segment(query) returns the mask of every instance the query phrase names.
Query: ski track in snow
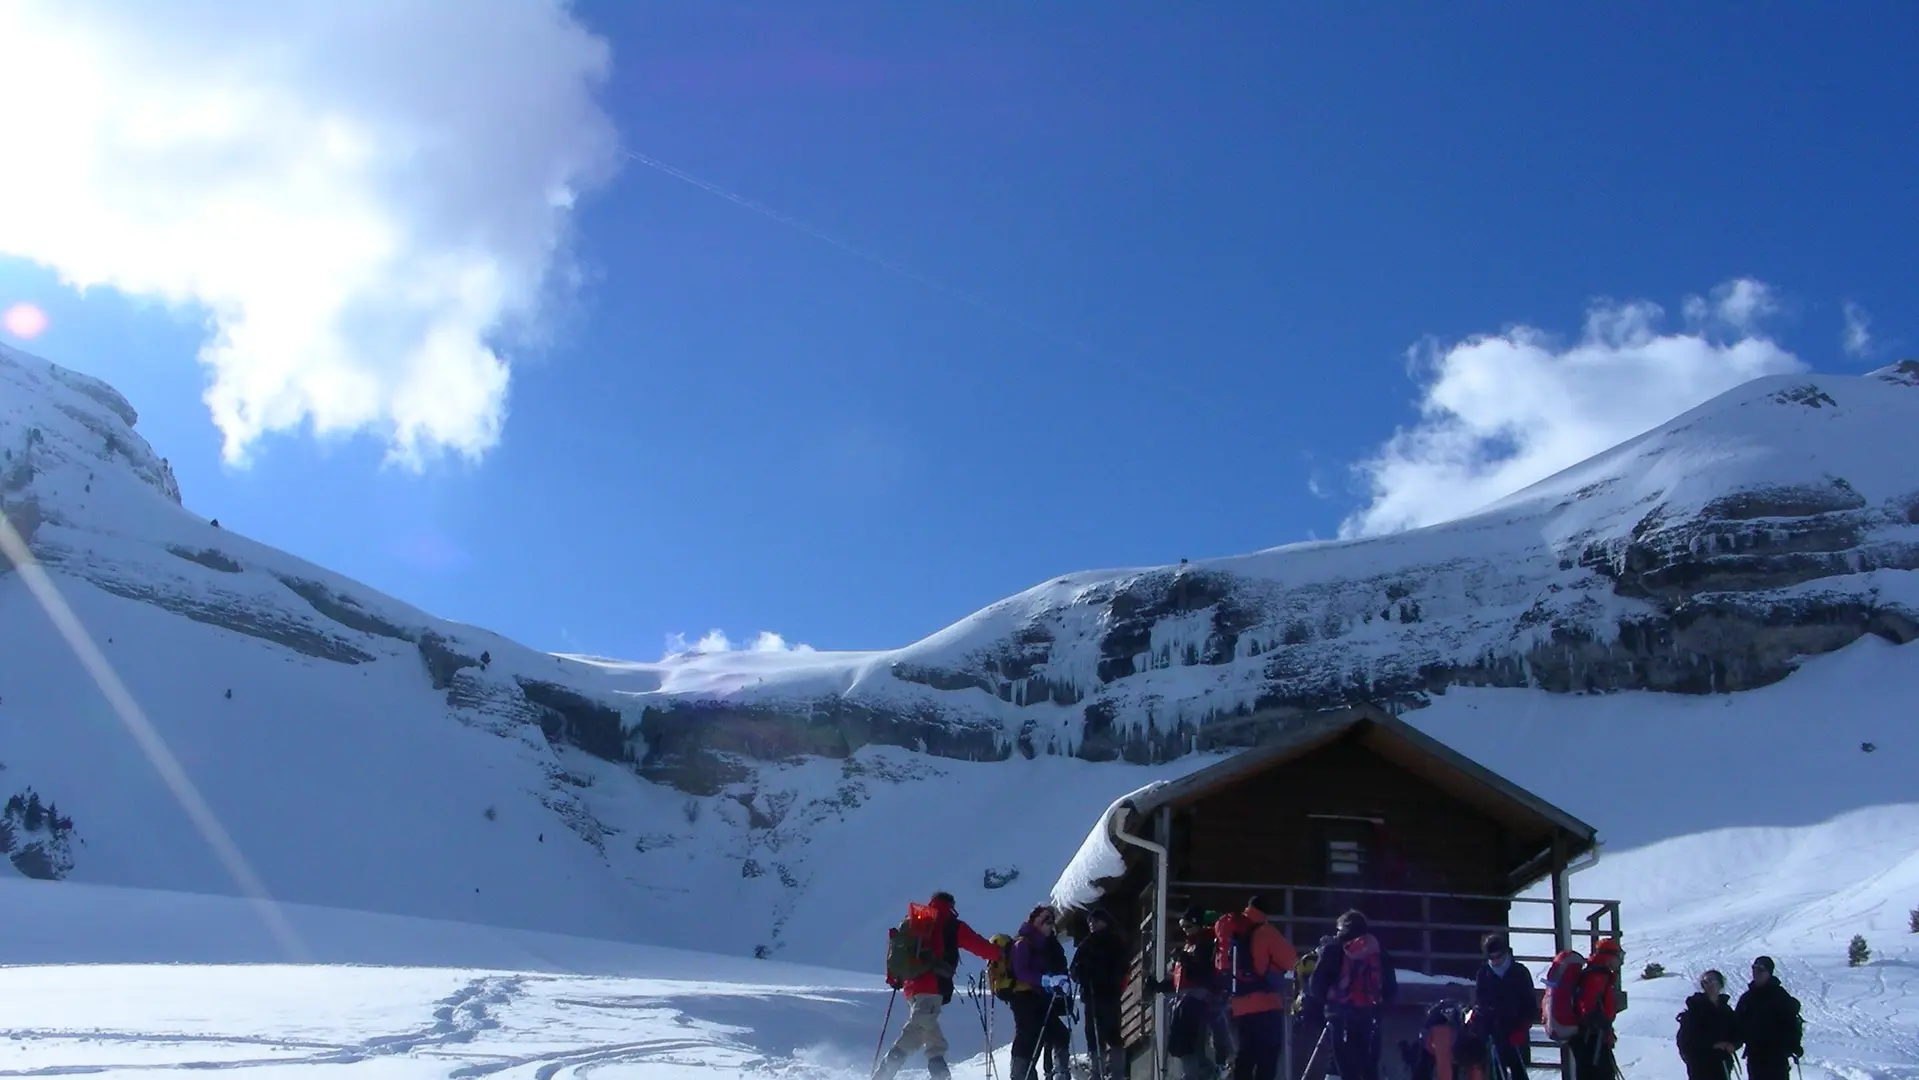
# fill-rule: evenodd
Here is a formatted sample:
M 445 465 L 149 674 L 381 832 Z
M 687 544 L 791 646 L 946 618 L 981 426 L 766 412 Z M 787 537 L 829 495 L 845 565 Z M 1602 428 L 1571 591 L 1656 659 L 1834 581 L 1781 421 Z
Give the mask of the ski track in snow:
M 450 1080 L 547 1080 L 624 1072 L 651 1077 L 736 1075 L 798 1080 L 844 1075 L 840 1066 L 802 1061 L 807 1024 L 829 1039 L 848 1019 L 865 1023 L 871 1018 L 848 997 L 776 994 L 769 989 L 611 978 L 464 973 L 415 969 L 333 968 L 278 969 L 290 983 L 347 981 L 382 1004 L 376 1017 L 336 1017 L 341 997 L 320 993 L 298 1001 L 310 1018 L 271 1028 L 241 998 L 263 968 L 178 966 L 146 970 L 137 981 L 180 1001 L 198 1001 L 201 1012 L 178 1012 L 175 1025 L 110 1022 L 153 1005 L 153 997 L 113 994 L 116 967 L 10 968 L 0 974 L 0 1002 L 9 1015 L 24 996 L 48 1004 L 35 984 L 50 976 L 86 1000 L 70 1003 L 99 1024 L 0 1028 L 0 1076 L 14 1077 L 214 1070 L 248 1070 L 317 1080 L 322 1070 L 353 1066 L 357 1074 L 446 1077 Z M 394 1000 L 394 991 L 413 991 L 448 978 L 464 979 L 454 992 L 432 1000 Z M 409 1010 L 423 1017 L 419 1025 L 392 1032 L 378 1027 Z M 747 1023 L 723 1023 L 712 1017 L 732 1012 Z M 240 992 L 226 1000 L 217 991 L 221 986 Z

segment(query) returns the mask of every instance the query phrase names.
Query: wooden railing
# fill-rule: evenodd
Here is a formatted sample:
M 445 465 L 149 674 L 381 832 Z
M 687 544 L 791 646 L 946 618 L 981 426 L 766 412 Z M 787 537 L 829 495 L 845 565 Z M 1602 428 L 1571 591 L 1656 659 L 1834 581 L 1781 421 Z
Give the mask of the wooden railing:
M 1434 975 L 1437 961 L 1479 961 L 1482 953 L 1439 950 L 1433 947 L 1434 932 L 1479 933 L 1505 932 L 1513 943 L 1515 960 L 1536 966 L 1535 976 L 1542 976 L 1558 949 L 1557 932 L 1552 923 L 1553 900 L 1547 897 L 1513 896 L 1449 892 L 1226 882 L 1174 881 L 1169 885 L 1170 908 L 1176 912 L 1196 891 L 1256 894 L 1281 901 L 1281 911 L 1268 914 L 1289 940 L 1299 944 L 1317 940 L 1319 927 L 1330 932 L 1338 916 L 1301 913 L 1298 895 L 1373 896 L 1420 903 L 1417 920 L 1368 918 L 1370 929 L 1418 932 L 1420 948 L 1394 951 L 1397 962 L 1414 961 L 1419 972 Z M 1568 898 L 1568 946 L 1585 955 L 1605 936 L 1623 942 L 1619 900 Z M 1515 905 L 1528 912 L 1545 912 L 1545 926 L 1519 919 L 1511 908 L 1505 925 L 1434 920 L 1434 901 Z M 1531 1045 L 1536 1050 L 1552 1049 L 1554 1061 L 1532 1061 L 1532 1070 L 1568 1073 L 1561 1046 L 1541 1037 L 1537 1027 Z M 1618 993 L 1619 1006 L 1625 1008 L 1627 995 L 1622 988 Z M 1300 932 L 1309 928 L 1316 930 L 1309 936 Z M 1537 940 L 1539 952 L 1528 946 Z

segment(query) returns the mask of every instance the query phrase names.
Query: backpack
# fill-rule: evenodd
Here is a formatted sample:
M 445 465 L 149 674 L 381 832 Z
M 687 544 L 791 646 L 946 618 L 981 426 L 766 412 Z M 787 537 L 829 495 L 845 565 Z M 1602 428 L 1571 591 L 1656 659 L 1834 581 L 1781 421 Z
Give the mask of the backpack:
M 886 975 L 889 982 L 902 984 L 940 970 L 943 966 L 944 958 L 940 932 L 942 928 L 938 912 L 929 906 L 911 903 L 907 917 L 897 928 L 889 929 L 886 959 Z
M 1307 990 L 1312 975 L 1318 964 L 1318 954 L 1316 950 L 1309 950 L 1303 952 L 1294 968 L 1295 986 L 1296 990 L 1290 1011 L 1295 1015 L 1300 1014 L 1304 1006 Z
M 1002 1001 L 1009 1001 L 1017 983 L 1013 973 L 1011 956 L 1015 941 L 1010 935 L 996 934 L 989 939 L 1000 951 L 998 957 L 986 964 L 986 977 L 989 988 L 995 997 Z
M 1327 994 L 1328 1004 L 1342 1005 L 1354 1008 L 1371 1008 L 1383 1003 L 1383 960 L 1381 947 L 1376 937 L 1368 933 L 1359 935 L 1342 946 L 1343 964 L 1337 983 Z
M 1579 994 L 1587 959 L 1576 950 L 1564 950 L 1555 955 L 1545 974 L 1545 988 L 1541 1000 L 1541 1022 L 1549 1039 L 1555 1042 L 1565 1042 L 1579 1030 L 1581 1020 Z
M 1267 924 L 1242 921 L 1232 927 L 1233 932 L 1223 945 L 1230 950 L 1231 965 L 1230 996 L 1237 997 L 1278 991 L 1283 987 L 1284 971 L 1272 966 L 1262 975 L 1256 969 L 1252 940 L 1254 932 L 1260 927 Z

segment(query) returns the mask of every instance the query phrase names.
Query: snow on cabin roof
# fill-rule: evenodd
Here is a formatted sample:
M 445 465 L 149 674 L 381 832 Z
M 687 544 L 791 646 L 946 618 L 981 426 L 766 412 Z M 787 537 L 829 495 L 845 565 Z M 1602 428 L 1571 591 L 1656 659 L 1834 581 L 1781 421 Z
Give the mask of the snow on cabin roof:
M 1126 856 L 1116 839 L 1132 816 L 1146 816 L 1163 806 L 1183 804 L 1288 762 L 1351 731 L 1372 732 L 1398 746 L 1401 761 L 1408 755 L 1433 767 L 1425 775 L 1455 797 L 1475 804 L 1511 828 L 1515 820 L 1565 837 L 1567 858 L 1582 855 L 1597 845 L 1597 830 L 1428 735 L 1373 706 L 1364 704 L 1288 720 L 1277 738 L 1175 779 L 1158 781 L 1119 797 L 1101 816 L 1054 886 L 1051 901 L 1059 909 L 1088 909 L 1099 903 L 1108 885 L 1126 872 Z
M 1167 781 L 1156 781 L 1119 797 L 1100 816 L 1078 851 L 1063 870 L 1051 893 L 1050 902 L 1057 909 L 1086 909 L 1095 905 L 1104 892 L 1103 882 L 1124 874 L 1126 865 L 1114 837 L 1121 823 L 1120 816 L 1129 804 L 1166 785 Z

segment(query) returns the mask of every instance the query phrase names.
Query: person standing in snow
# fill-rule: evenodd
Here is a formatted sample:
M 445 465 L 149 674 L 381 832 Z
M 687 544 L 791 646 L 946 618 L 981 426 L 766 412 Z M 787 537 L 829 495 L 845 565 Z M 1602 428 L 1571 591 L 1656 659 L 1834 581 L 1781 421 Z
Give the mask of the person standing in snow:
M 1490 932 L 1481 941 L 1485 962 L 1476 973 L 1472 1006 L 1467 1018 L 1466 1028 L 1473 1037 L 1463 1041 L 1460 1056 L 1469 1066 L 1473 1080 L 1485 1080 L 1487 1065 L 1495 1062 L 1507 1080 L 1527 1080 L 1531 1029 L 1539 1017 L 1539 1002 L 1531 972 L 1514 958 L 1507 934 Z
M 1724 990 L 1725 977 L 1718 970 L 1708 970 L 1700 976 L 1700 991 L 1687 998 L 1683 1012 L 1678 1014 L 1677 1049 L 1687 1071 L 1688 1080 L 1727 1080 L 1735 1063 L 1734 1054 L 1741 1042 L 1737 1017 Z
M 1369 929 L 1365 915 L 1351 909 L 1337 918 L 1335 935 L 1319 949 L 1306 998 L 1306 1008 L 1311 1014 L 1308 1023 L 1320 1018 L 1332 1030 L 1334 1055 L 1341 1080 L 1379 1080 L 1382 1008 L 1397 997 L 1397 981 L 1392 959 Z
M 1777 980 L 1773 958 L 1761 955 L 1752 962 L 1750 986 L 1741 995 L 1735 1008 L 1739 1035 L 1744 1044 L 1749 1080 L 1788 1080 L 1792 1064 L 1803 1056 L 1803 1020 L 1800 1002 Z
M 1072 980 L 1078 986 L 1084 1006 L 1087 1049 L 1092 1065 L 1092 1080 L 1119 1080 L 1124 1074 L 1124 1056 L 1121 1027 L 1121 998 L 1128 967 L 1127 949 L 1113 925 L 1110 915 L 1102 909 L 1095 909 L 1088 916 L 1089 934 L 1077 944 L 1070 968 Z
M 1000 949 L 958 918 L 954 896 L 940 891 L 931 897 L 928 905 L 936 920 L 932 933 L 940 948 L 931 969 L 895 985 L 908 999 L 908 1017 L 894 1045 L 873 1073 L 873 1080 L 891 1080 L 914 1052 L 924 1050 L 930 1080 L 950 1080 L 950 1069 L 945 1060 L 948 1044 L 939 1022 L 940 1011 L 953 998 L 953 981 L 961 949 L 989 962 L 999 958 Z
M 1233 1080 L 1276 1080 L 1287 1017 L 1283 981 L 1299 961 L 1295 948 L 1269 920 L 1266 902 L 1258 895 L 1251 897 L 1242 912 L 1226 914 L 1215 925 L 1215 970 L 1228 981 L 1235 1048 Z
M 1042 1044 L 1046 1075 L 1057 1080 L 1071 1080 L 1071 1024 L 1077 1017 L 1070 981 L 1066 981 L 1055 993 L 1056 997 L 1055 1009 L 1062 1018 L 1060 1027 L 1056 1031 L 1050 1027 Z M 1045 939 L 1046 955 L 1046 972 L 1049 977 L 1068 979 L 1069 963 L 1065 947 L 1057 931 Z
M 1195 905 L 1182 914 L 1179 925 L 1184 937 L 1169 958 L 1169 977 L 1155 987 L 1157 992 L 1174 994 L 1168 1033 L 1168 1053 L 1180 1063 L 1180 1080 L 1211 1080 L 1223 1071 L 1231 1054 L 1231 1032 L 1227 1009 L 1227 987 L 1215 964 L 1216 944 L 1211 921 L 1203 909 Z
M 1617 940 L 1607 936 L 1596 943 L 1586 965 L 1579 974 L 1574 1000 L 1579 1022 L 1578 1029 L 1567 1042 L 1565 1052 L 1573 1056 L 1574 1080 L 1617 1080 L 1618 1070 L 1614 1054 L 1617 1038 L 1614 1025 L 1619 1009 L 1617 993 L 1624 953 Z
M 1046 987 L 1047 977 L 1065 974 L 1067 967 L 1062 948 L 1055 959 L 1056 921 L 1054 909 L 1042 904 L 1034 908 L 1018 931 L 1009 962 L 1015 985 L 1007 999 L 1016 1025 L 1011 1047 L 1011 1080 L 1035 1080 L 1042 1048 L 1051 1051 L 1071 1038 L 1064 1019 L 1071 1006 L 1070 997 Z M 1048 1052 L 1046 1080 L 1066 1080 L 1066 1052 Z

